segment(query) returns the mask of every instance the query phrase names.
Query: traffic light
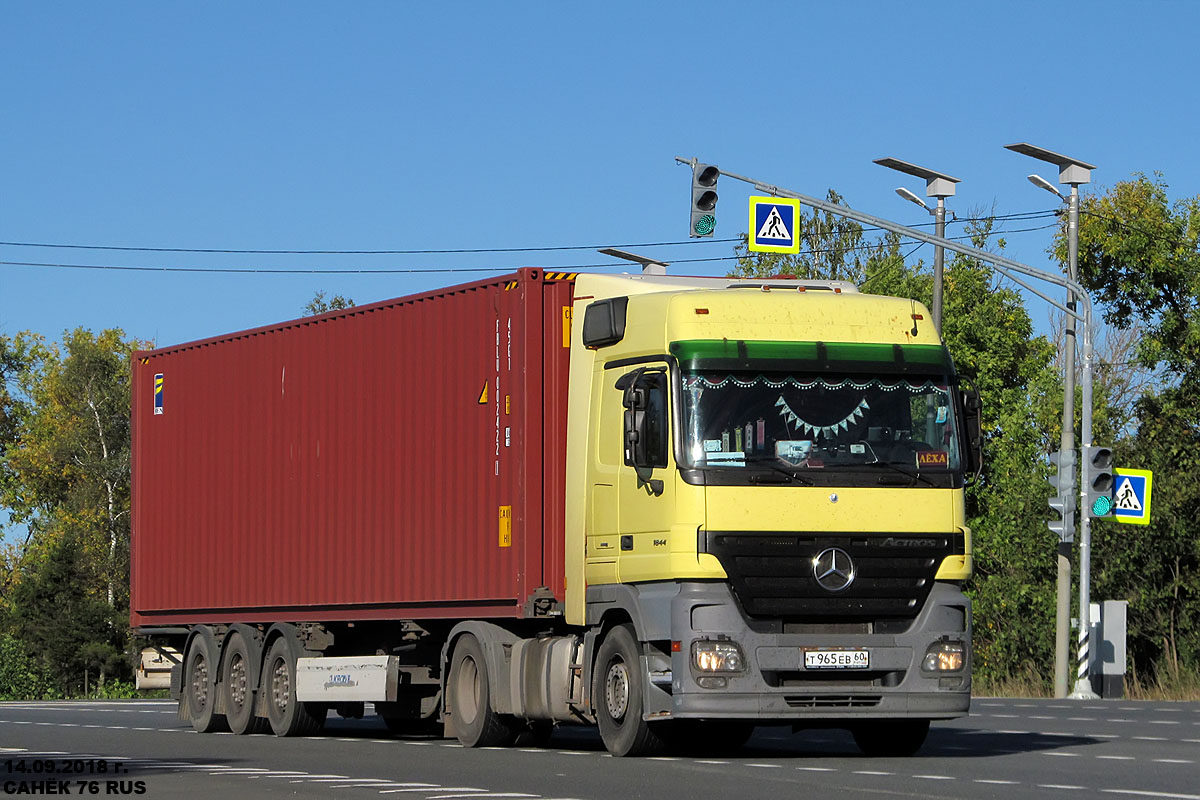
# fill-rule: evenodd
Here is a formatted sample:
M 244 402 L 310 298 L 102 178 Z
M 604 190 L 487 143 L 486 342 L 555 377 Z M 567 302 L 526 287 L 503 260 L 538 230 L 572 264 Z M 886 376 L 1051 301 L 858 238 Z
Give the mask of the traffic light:
M 1085 475 L 1085 511 L 1091 518 L 1103 518 L 1112 516 L 1113 502 L 1112 498 L 1114 485 L 1113 465 L 1113 457 L 1111 449 L 1095 445 L 1083 447 L 1083 456 Z
M 1075 464 L 1076 460 L 1074 450 L 1066 453 L 1055 452 L 1049 453 L 1050 471 L 1048 481 L 1055 490 L 1055 495 L 1049 498 L 1049 506 L 1054 516 L 1048 521 L 1048 528 L 1059 536 L 1060 541 L 1069 542 L 1073 540 L 1074 528 L 1074 513 L 1076 509 L 1076 493 L 1074 485 Z
M 715 229 L 715 208 L 718 198 L 716 187 L 720 172 L 716 166 L 696 163 L 693 167 L 690 238 L 712 237 Z

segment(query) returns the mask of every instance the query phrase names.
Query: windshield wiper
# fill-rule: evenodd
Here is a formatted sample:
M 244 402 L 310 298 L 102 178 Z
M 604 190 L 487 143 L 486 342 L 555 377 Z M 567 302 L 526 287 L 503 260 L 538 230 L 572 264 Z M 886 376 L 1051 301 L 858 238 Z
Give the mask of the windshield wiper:
M 919 481 L 928 485 L 936 488 L 936 484 L 931 481 L 927 478 L 921 475 L 919 469 L 911 469 L 889 462 L 877 459 L 872 462 L 867 462 L 862 466 L 886 468 L 910 478 L 910 486 Z
M 772 456 L 746 457 L 746 464 L 752 464 L 756 467 L 765 467 L 787 478 L 789 482 L 793 480 L 804 485 L 811 486 L 815 485 L 812 480 L 792 470 L 786 469 L 775 463 L 776 458 Z M 785 482 L 759 473 L 750 475 L 749 481 L 759 483 L 766 483 Z

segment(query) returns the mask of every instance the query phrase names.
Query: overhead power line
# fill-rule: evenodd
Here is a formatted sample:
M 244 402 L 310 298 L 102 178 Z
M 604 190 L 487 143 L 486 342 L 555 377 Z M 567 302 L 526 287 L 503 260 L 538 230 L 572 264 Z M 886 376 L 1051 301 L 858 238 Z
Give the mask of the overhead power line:
M 721 243 L 735 243 L 741 241 L 741 236 L 723 239 L 699 239 L 615 244 L 479 248 L 344 250 L 198 248 L 119 245 L 100 245 L 48 242 L 0 241 L 0 246 L 59 249 L 135 252 L 258 255 L 431 255 L 556 252 L 595 250 L 606 247 L 615 247 L 623 249 Z M 1022 221 L 1058 215 L 1058 210 L 1050 209 L 984 217 L 974 217 L 951 220 L 946 224 L 963 224 L 987 220 L 1002 221 Z M 910 227 L 927 227 L 936 223 L 922 222 Z M 863 227 L 864 232 L 883 230 L 875 227 Z
M 254 274 L 333 274 L 352 275 L 379 274 L 502 273 L 515 271 L 519 266 L 471 267 L 366 268 L 353 266 L 327 268 L 283 267 L 279 268 L 241 267 L 195 267 L 89 264 L 19 261 L 0 261 L 1 266 L 14 266 L 84 270 L 175 273 Z M 537 265 L 542 269 L 556 271 L 575 271 L 622 267 L 618 262 L 593 264 Z M 814 255 L 833 252 L 848 252 L 879 248 L 878 241 L 849 247 L 812 248 L 797 255 Z M 749 256 L 730 256 L 684 259 L 672 259 L 671 264 L 709 263 L 740 260 Z M 1012 234 L 1048 229 L 1058 223 L 1036 227 L 994 231 L 990 235 Z M 952 240 L 966 240 L 974 237 L 968 234 L 946 238 Z M 903 256 L 905 260 L 919 248 L 915 248 Z M 900 243 L 907 244 L 914 240 L 901 238 Z

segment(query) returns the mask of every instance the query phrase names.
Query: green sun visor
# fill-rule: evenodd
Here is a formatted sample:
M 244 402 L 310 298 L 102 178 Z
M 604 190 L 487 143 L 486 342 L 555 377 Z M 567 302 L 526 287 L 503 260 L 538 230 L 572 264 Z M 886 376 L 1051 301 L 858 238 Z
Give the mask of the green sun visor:
M 817 372 L 821 371 L 891 373 L 954 374 L 953 363 L 946 348 L 940 345 L 910 345 L 875 343 L 721 340 L 688 340 L 673 342 L 669 348 L 684 369 L 759 370 Z

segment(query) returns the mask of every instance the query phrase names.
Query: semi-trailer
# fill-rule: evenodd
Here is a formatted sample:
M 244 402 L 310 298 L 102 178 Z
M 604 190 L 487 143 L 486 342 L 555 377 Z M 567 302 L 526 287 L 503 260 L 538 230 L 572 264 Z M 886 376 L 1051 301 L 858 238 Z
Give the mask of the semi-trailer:
M 514 274 L 134 354 L 131 625 L 158 648 L 180 653 L 170 679 L 182 715 L 199 732 L 302 734 L 317 731 L 330 711 L 355 717 L 372 708 L 396 732 L 441 726 L 468 747 L 545 740 L 556 724 L 594 724 L 613 755 L 642 755 L 676 742 L 735 748 L 756 725 L 846 726 L 867 753 L 911 753 L 921 746 L 932 720 L 960 717 L 970 709 L 971 606 L 961 587 L 973 569 L 963 487 L 980 462 L 979 396 L 959 376 L 924 307 L 911 300 L 861 294 L 850 283 L 562 273 L 523 268 Z

